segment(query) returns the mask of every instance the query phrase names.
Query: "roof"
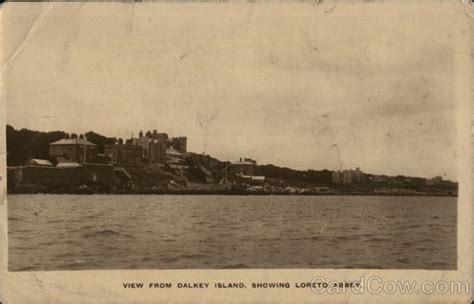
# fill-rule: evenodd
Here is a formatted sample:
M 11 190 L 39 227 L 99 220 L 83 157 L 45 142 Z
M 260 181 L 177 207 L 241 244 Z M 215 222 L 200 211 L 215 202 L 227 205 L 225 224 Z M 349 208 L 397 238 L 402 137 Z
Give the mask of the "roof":
M 51 145 L 81 145 L 96 146 L 96 145 L 84 139 L 76 138 L 74 139 L 62 139 L 52 143 L 49 144 Z
M 53 165 L 50 161 L 42 159 L 34 159 L 34 158 L 30 160 L 30 162 L 34 162 L 39 165 L 48 166 L 53 166 Z
M 81 165 L 79 163 L 75 162 L 62 162 L 57 164 L 57 167 L 64 168 L 69 167 L 67 168 L 72 167 L 80 167 Z

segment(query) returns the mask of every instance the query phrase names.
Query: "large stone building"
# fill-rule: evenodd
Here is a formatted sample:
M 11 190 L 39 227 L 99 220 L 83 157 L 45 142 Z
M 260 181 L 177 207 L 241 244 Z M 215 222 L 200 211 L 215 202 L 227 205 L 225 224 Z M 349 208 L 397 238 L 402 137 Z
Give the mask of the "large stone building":
M 167 148 L 167 142 L 166 140 L 162 138 L 157 138 L 159 139 L 151 139 L 148 144 L 149 148 L 149 152 L 147 158 L 149 162 L 154 163 L 163 163 L 167 161 L 167 156 L 166 152 Z
M 96 145 L 82 138 L 66 139 L 66 138 L 49 144 L 49 155 L 52 157 L 61 157 L 66 160 L 72 162 L 83 163 L 92 162 L 95 160 L 97 153 Z
M 333 171 L 332 174 L 332 183 L 341 184 L 343 183 L 343 175 L 341 171 Z
M 168 139 L 169 138 L 167 133 L 158 133 L 157 130 L 153 130 L 153 132 L 147 132 L 147 137 L 154 140 L 160 140 L 167 141 Z
M 255 175 L 255 170 L 257 165 L 256 161 L 247 158 L 243 159 L 241 158 L 240 160 L 231 164 L 230 169 L 230 173 L 237 175 L 240 175 L 251 176 Z
M 173 137 L 175 138 L 171 138 L 171 148 L 180 152 L 185 153 L 187 152 L 187 137 Z
M 332 181 L 333 183 L 342 184 L 351 184 L 360 183 L 364 181 L 364 174 L 358 167 L 354 170 L 334 171 L 332 174 Z
M 154 163 L 177 162 L 179 158 L 181 163 L 185 155 L 187 147 L 187 137 L 181 137 L 169 138 L 167 133 L 158 133 L 157 130 L 153 130 L 153 132 L 149 131 L 145 134 L 140 130 L 138 139 L 133 137 L 125 141 L 125 144 L 121 143 L 113 145 L 107 146 L 104 153 L 111 158 L 111 162 L 114 164 L 140 165 L 144 163 Z M 177 157 L 177 153 L 179 153 L 179 157 Z
M 105 155 L 109 156 L 112 164 L 125 165 L 131 165 L 138 166 L 142 164 L 142 158 L 143 152 L 142 147 L 138 145 L 126 144 L 116 144 L 110 145 L 105 147 Z
M 153 132 L 147 131 L 144 135 L 143 131 L 139 131 L 139 138 L 133 138 L 127 142 L 130 144 L 140 146 L 142 149 L 142 158 L 150 163 L 163 163 L 169 161 L 169 157 L 171 154 L 174 158 L 176 156 L 174 151 L 181 153 L 180 157 L 184 157 L 184 155 L 187 151 L 187 137 L 178 137 L 170 138 L 167 133 L 160 133 L 156 131 L 158 130 L 153 130 Z
M 140 137 L 135 141 L 133 141 L 133 143 L 141 147 L 142 147 L 142 158 L 144 159 L 148 159 L 149 151 L 149 145 L 150 139 L 142 134 L 142 132 L 140 132 Z

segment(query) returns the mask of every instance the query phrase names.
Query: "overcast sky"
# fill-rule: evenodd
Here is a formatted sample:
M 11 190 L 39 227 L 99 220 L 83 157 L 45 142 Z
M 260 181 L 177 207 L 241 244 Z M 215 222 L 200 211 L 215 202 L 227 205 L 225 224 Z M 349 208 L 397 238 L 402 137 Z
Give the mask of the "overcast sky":
M 363 171 L 382 174 L 401 174 L 423 176 L 445 175 L 455 180 L 456 165 L 455 146 L 456 140 L 453 45 L 448 19 L 430 15 L 415 18 L 411 14 L 400 15 L 398 19 L 379 13 L 361 13 L 365 18 L 353 17 L 349 10 L 298 3 L 292 10 L 278 5 L 162 4 L 139 5 L 114 3 L 96 4 L 16 4 L 15 12 L 4 16 L 6 46 L 4 50 L 7 122 L 16 128 L 83 133 L 92 130 L 105 135 L 127 138 L 141 130 L 155 129 L 173 136 L 188 136 L 188 151 L 207 153 L 224 160 L 235 160 L 241 157 L 250 157 L 260 162 L 301 169 L 345 169 L 360 167 Z

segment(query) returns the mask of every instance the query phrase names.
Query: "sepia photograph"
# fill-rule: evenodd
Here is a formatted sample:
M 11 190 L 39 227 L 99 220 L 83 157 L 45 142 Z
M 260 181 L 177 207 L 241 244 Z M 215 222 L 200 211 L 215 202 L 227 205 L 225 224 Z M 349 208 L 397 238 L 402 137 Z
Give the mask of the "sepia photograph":
M 464 115 L 471 116 L 460 92 L 460 39 L 469 39 L 451 24 L 455 15 L 438 11 L 385 14 L 378 6 L 364 13 L 362 5 L 334 3 L 307 2 L 282 4 L 257 2 L 236 4 L 214 2 L 152 3 L 115 2 L 107 3 L 8 3 L 3 16 L 3 86 L 5 109 L 5 133 L 7 270 L 14 273 L 97 270 L 258 270 L 297 269 L 459 271 L 460 187 L 466 165 L 460 143 Z
M 53 9 L 35 37 L 16 56 L 14 64 L 6 71 L 9 270 L 184 268 L 385 268 L 456 269 L 457 186 L 455 144 L 455 107 L 453 89 L 453 59 L 448 45 L 428 43 L 415 33 L 393 28 L 383 42 L 341 30 L 337 40 L 324 36 L 324 30 L 296 28 L 278 41 L 262 41 L 251 45 L 252 35 L 272 38 L 279 29 L 277 20 L 260 20 L 253 28 L 243 29 L 234 19 L 218 26 L 209 19 L 178 19 L 162 15 L 152 19 L 130 15 L 127 5 L 117 7 L 100 28 L 95 27 L 98 17 L 87 4 L 79 16 L 80 30 L 71 23 L 56 26 L 76 8 L 67 4 Z M 403 45 L 388 45 L 398 32 L 407 40 Z M 381 35 L 387 28 L 374 28 L 370 35 Z M 29 74 L 24 74 L 23 64 L 30 67 Z M 60 55 L 53 51 L 64 46 Z

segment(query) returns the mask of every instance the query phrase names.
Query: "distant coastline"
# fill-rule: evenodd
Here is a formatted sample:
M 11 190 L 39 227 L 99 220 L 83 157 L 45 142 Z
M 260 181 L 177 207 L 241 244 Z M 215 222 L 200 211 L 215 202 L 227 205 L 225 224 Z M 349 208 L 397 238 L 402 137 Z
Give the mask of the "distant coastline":
M 456 197 L 458 193 L 458 184 L 439 176 L 428 178 L 401 175 L 393 176 L 372 174 L 363 171 L 359 168 L 334 171 L 325 169 L 321 170 L 296 170 L 269 164 L 261 165 L 251 158 L 245 157 L 232 162 L 219 160 L 209 155 L 195 153 L 187 151 L 187 137 L 169 137 L 167 133 L 156 131 L 139 132 L 139 136 L 124 140 L 104 136 L 91 131 L 84 134 L 68 134 L 62 131 L 48 132 L 41 132 L 24 129 L 18 130 L 7 124 L 7 194 L 112 194 L 159 195 L 290 195 L 319 196 L 323 195 L 340 196 L 354 195 L 379 196 L 449 196 Z

